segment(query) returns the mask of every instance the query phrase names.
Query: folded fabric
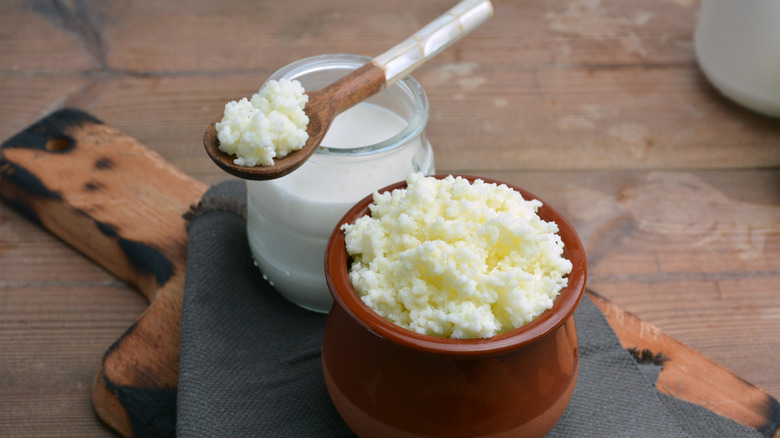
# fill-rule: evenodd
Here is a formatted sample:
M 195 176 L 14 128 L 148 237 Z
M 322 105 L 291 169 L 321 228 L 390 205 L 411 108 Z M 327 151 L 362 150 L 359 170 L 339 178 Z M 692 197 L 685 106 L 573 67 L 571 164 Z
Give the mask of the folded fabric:
M 246 236 L 246 188 L 243 181 L 229 181 L 212 187 L 190 214 L 188 259 L 182 319 L 177 428 L 178 437 L 341 437 L 354 436 L 331 403 L 322 374 L 320 347 L 326 316 L 301 309 L 282 298 L 264 279 L 253 263 Z M 658 368 L 643 371 L 631 354 L 622 348 L 616 336 L 597 307 L 585 297 L 575 314 L 581 354 L 579 378 L 572 399 L 564 415 L 548 437 L 762 437 L 759 433 L 701 407 L 659 393 L 654 386 Z

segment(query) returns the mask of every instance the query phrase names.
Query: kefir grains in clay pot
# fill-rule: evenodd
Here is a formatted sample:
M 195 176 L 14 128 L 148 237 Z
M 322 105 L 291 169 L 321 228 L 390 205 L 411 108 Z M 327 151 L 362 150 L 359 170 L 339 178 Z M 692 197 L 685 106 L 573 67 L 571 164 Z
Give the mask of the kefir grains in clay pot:
M 324 277 L 323 257 L 328 238 L 335 225 L 347 210 L 367 193 L 404 178 L 412 172 L 432 173 L 434 169 L 433 152 L 425 133 L 428 115 L 428 100 L 417 80 L 407 77 L 338 116 L 329 130 L 321 146 L 303 166 L 286 176 L 270 181 L 247 181 L 248 195 L 248 237 L 253 256 L 264 275 L 283 296 L 300 306 L 314 311 L 327 312 L 333 302 Z M 370 58 L 352 55 L 325 55 L 305 59 L 286 66 L 271 76 L 270 80 L 288 79 L 299 81 L 305 90 L 313 91 L 328 85 L 366 63 Z
M 566 286 L 572 263 L 562 256 L 564 247 L 556 223 L 543 220 L 535 212 L 542 204 L 537 200 L 525 200 L 520 193 L 506 186 L 450 176 L 439 179 L 411 173 L 406 188 L 374 195 L 369 214 L 343 226 L 348 254 L 352 257 L 349 279 L 363 302 L 385 318 L 413 331 L 434 336 L 457 338 L 488 338 L 520 327 L 550 308 L 558 294 Z
M 408 311 L 429 308 L 434 313 L 447 302 L 433 303 L 446 295 L 435 288 L 450 288 L 450 298 L 460 310 L 465 304 L 464 295 L 478 296 L 472 311 L 419 320 L 416 326 L 402 312 L 385 318 L 364 302 L 349 276 L 354 264 L 367 260 L 350 256 L 344 230 L 355 231 L 355 223 L 376 212 L 384 221 L 404 221 L 397 230 L 414 228 L 412 215 L 386 215 L 388 209 L 406 205 L 402 198 L 369 207 L 376 198 L 370 195 L 355 205 L 342 219 L 330 239 L 326 254 L 326 276 L 334 301 L 325 328 L 322 351 L 324 376 L 331 398 L 342 417 L 360 437 L 475 437 L 543 437 L 561 417 L 573 393 L 578 372 L 579 354 L 573 314 L 584 292 L 587 271 L 584 249 L 574 229 L 556 210 L 520 188 L 505 186 L 522 196 L 521 208 L 508 208 L 522 216 L 535 209 L 536 218 L 528 214 L 529 225 L 509 225 L 509 218 L 486 218 L 483 237 L 518 246 L 516 251 L 505 247 L 503 263 L 524 263 L 523 256 L 532 262 L 525 268 L 531 277 L 518 274 L 521 281 L 542 283 L 512 293 L 522 301 L 515 319 L 518 329 L 504 326 L 512 321 L 512 305 L 493 308 L 494 318 L 471 318 L 502 299 L 480 291 L 480 284 L 509 284 L 510 272 L 499 279 L 479 278 L 483 268 L 476 268 L 467 278 L 447 277 L 449 258 L 463 257 L 455 271 L 465 273 L 478 264 L 453 241 L 453 251 L 441 248 L 440 263 L 431 262 L 432 270 L 417 269 L 412 250 L 399 256 L 407 266 L 396 265 L 382 274 L 411 270 L 421 282 L 436 284 L 426 306 L 398 299 L 397 306 Z M 455 338 L 469 331 L 456 326 L 461 321 L 488 321 L 484 326 L 497 326 L 496 332 L 476 330 L 469 339 Z M 475 210 L 458 214 L 478 218 L 484 203 L 465 203 L 450 210 L 454 217 L 458 207 Z M 524 242 L 499 236 L 506 231 L 543 246 L 539 248 L 523 248 Z M 454 194 L 432 185 L 425 195 L 445 200 Z M 392 190 L 407 188 L 405 181 L 380 190 L 376 197 L 393 197 Z M 446 234 L 460 226 L 454 223 L 437 225 L 427 232 Z M 403 233 L 409 247 L 426 251 L 424 242 L 417 246 L 416 235 Z M 485 178 L 462 177 L 473 184 L 502 184 Z M 531 297 L 537 288 L 542 305 L 537 313 Z M 402 278 L 397 286 L 410 292 L 416 285 Z M 379 240 L 382 233 L 365 228 L 358 231 Z M 393 302 L 382 293 L 373 295 L 375 300 Z M 420 176 L 411 176 L 408 185 L 418 184 Z M 372 268 L 383 272 L 382 263 L 374 261 Z M 354 277 L 370 278 L 371 274 L 363 272 Z M 479 247 L 471 241 L 463 244 Z M 418 284 L 418 292 L 426 287 Z

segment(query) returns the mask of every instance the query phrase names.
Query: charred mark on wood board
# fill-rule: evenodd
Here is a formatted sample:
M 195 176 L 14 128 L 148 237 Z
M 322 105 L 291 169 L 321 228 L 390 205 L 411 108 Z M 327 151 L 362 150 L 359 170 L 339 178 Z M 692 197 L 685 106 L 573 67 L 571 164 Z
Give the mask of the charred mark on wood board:
M 85 191 L 89 191 L 90 192 L 99 190 L 103 187 L 102 184 L 94 182 L 87 182 L 84 186 Z
M 115 165 L 114 161 L 109 158 L 105 157 L 104 157 L 97 160 L 94 165 L 94 168 L 98 170 L 109 170 L 115 167 Z
M 161 286 L 165 284 L 173 274 L 173 265 L 169 259 L 158 250 L 146 244 L 121 237 L 119 232 L 114 225 L 99 221 L 95 219 L 88 213 L 79 209 L 77 212 L 90 219 L 102 234 L 111 239 L 117 239 L 118 244 L 132 266 L 139 272 L 154 275 L 158 285 Z
M 173 274 L 173 265 L 169 259 L 158 250 L 146 244 L 123 238 L 118 238 L 119 245 L 134 268 L 143 273 L 153 274 L 156 278 L 158 285 L 163 286 Z
M 55 153 L 65 153 L 75 148 L 76 142 L 72 136 L 68 134 L 69 131 L 87 124 L 103 124 L 100 120 L 85 112 L 77 109 L 70 108 L 57 111 L 41 119 L 7 140 L 1 145 L 0 149 L 9 148 L 23 148 L 40 150 Z
M 99 221 L 95 221 L 95 223 L 99 231 L 106 236 L 109 237 L 113 238 L 118 236 L 118 232 L 116 230 L 113 226 Z
M 656 353 L 648 349 L 639 349 L 635 347 L 631 347 L 626 350 L 634 357 L 638 364 L 648 364 L 662 366 L 666 362 L 670 360 L 670 358 L 664 354 L 660 352 Z
M 160 388 L 145 388 L 117 385 L 104 375 L 103 379 L 106 388 L 115 395 L 127 412 L 135 437 L 175 437 L 177 389 L 168 387 Z
M 149 382 L 147 386 L 138 386 L 134 387 L 117 384 L 103 373 L 103 382 L 106 389 L 115 395 L 128 414 L 135 437 L 175 437 L 176 406 L 177 388 L 168 386 L 154 387 L 154 383 Z M 134 333 L 138 325 L 137 320 L 111 345 L 104 356 L 104 360 L 122 344 L 123 340 Z
M 138 324 L 138 321 L 135 321 L 112 345 L 108 348 L 106 354 L 104 355 L 104 359 L 109 356 L 112 352 L 120 346 L 123 340 L 134 332 Z
M 0 168 L 2 171 L 0 174 L 0 180 L 4 184 L 9 184 L 17 187 L 20 191 L 32 196 L 56 200 L 62 200 L 62 196 L 60 192 L 52 190 L 45 186 L 38 177 L 24 168 L 14 163 L 0 157 Z
M 765 424 L 760 427 L 756 427 L 756 430 L 766 437 L 774 436 L 775 432 L 780 428 L 780 402 L 767 394 L 763 415 L 766 420 Z
M 56 137 L 52 137 L 48 139 L 45 145 L 46 150 L 53 152 L 66 152 L 72 149 L 75 145 L 75 140 L 71 136 L 67 135 L 64 135 Z

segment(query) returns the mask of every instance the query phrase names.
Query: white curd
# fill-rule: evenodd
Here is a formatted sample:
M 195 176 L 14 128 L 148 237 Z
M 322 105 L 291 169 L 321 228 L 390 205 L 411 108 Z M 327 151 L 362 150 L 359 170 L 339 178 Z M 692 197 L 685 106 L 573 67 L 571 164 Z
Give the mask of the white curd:
M 268 166 L 273 165 L 273 159 L 283 157 L 294 151 L 302 148 L 308 138 L 306 130 L 309 120 L 304 111 L 308 98 L 300 82 L 282 79 L 267 81 L 258 93 L 254 94 L 250 99 L 243 99 L 226 103 L 223 120 L 215 124 L 220 151 L 236 156 L 234 163 L 240 166 L 253 167 L 257 165 Z
M 553 306 L 554 300 L 566 285 L 573 264 L 562 255 L 564 246 L 555 223 L 542 220 L 536 213 L 541 204 L 539 200 L 524 200 L 521 194 L 504 185 L 489 184 L 479 179 L 471 183 L 464 178 L 451 176 L 441 179 L 413 174 L 407 178 L 407 188 L 374 195 L 370 214 L 342 227 L 345 233 L 347 251 L 353 259 L 349 275 L 351 283 L 364 303 L 386 319 L 416 332 L 435 336 L 457 338 L 487 338 L 522 326 Z

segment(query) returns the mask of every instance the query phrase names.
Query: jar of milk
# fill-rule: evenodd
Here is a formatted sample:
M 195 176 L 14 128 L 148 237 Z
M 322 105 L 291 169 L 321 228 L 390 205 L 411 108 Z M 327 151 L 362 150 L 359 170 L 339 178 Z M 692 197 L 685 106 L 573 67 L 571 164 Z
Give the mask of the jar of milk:
M 249 243 L 255 261 L 266 279 L 285 297 L 297 305 L 317 312 L 329 312 L 332 300 L 324 275 L 324 255 L 327 241 L 338 221 L 356 202 L 380 188 L 405 179 L 410 172 L 434 173 L 433 151 L 425 132 L 429 112 L 427 96 L 418 82 L 409 76 L 337 116 L 319 148 L 308 161 L 295 171 L 281 178 L 268 181 L 247 181 L 248 199 L 248 216 L 247 227 Z M 296 79 L 309 91 L 321 89 L 368 62 L 371 58 L 356 55 L 336 54 L 307 58 L 288 65 L 273 74 L 269 79 Z

